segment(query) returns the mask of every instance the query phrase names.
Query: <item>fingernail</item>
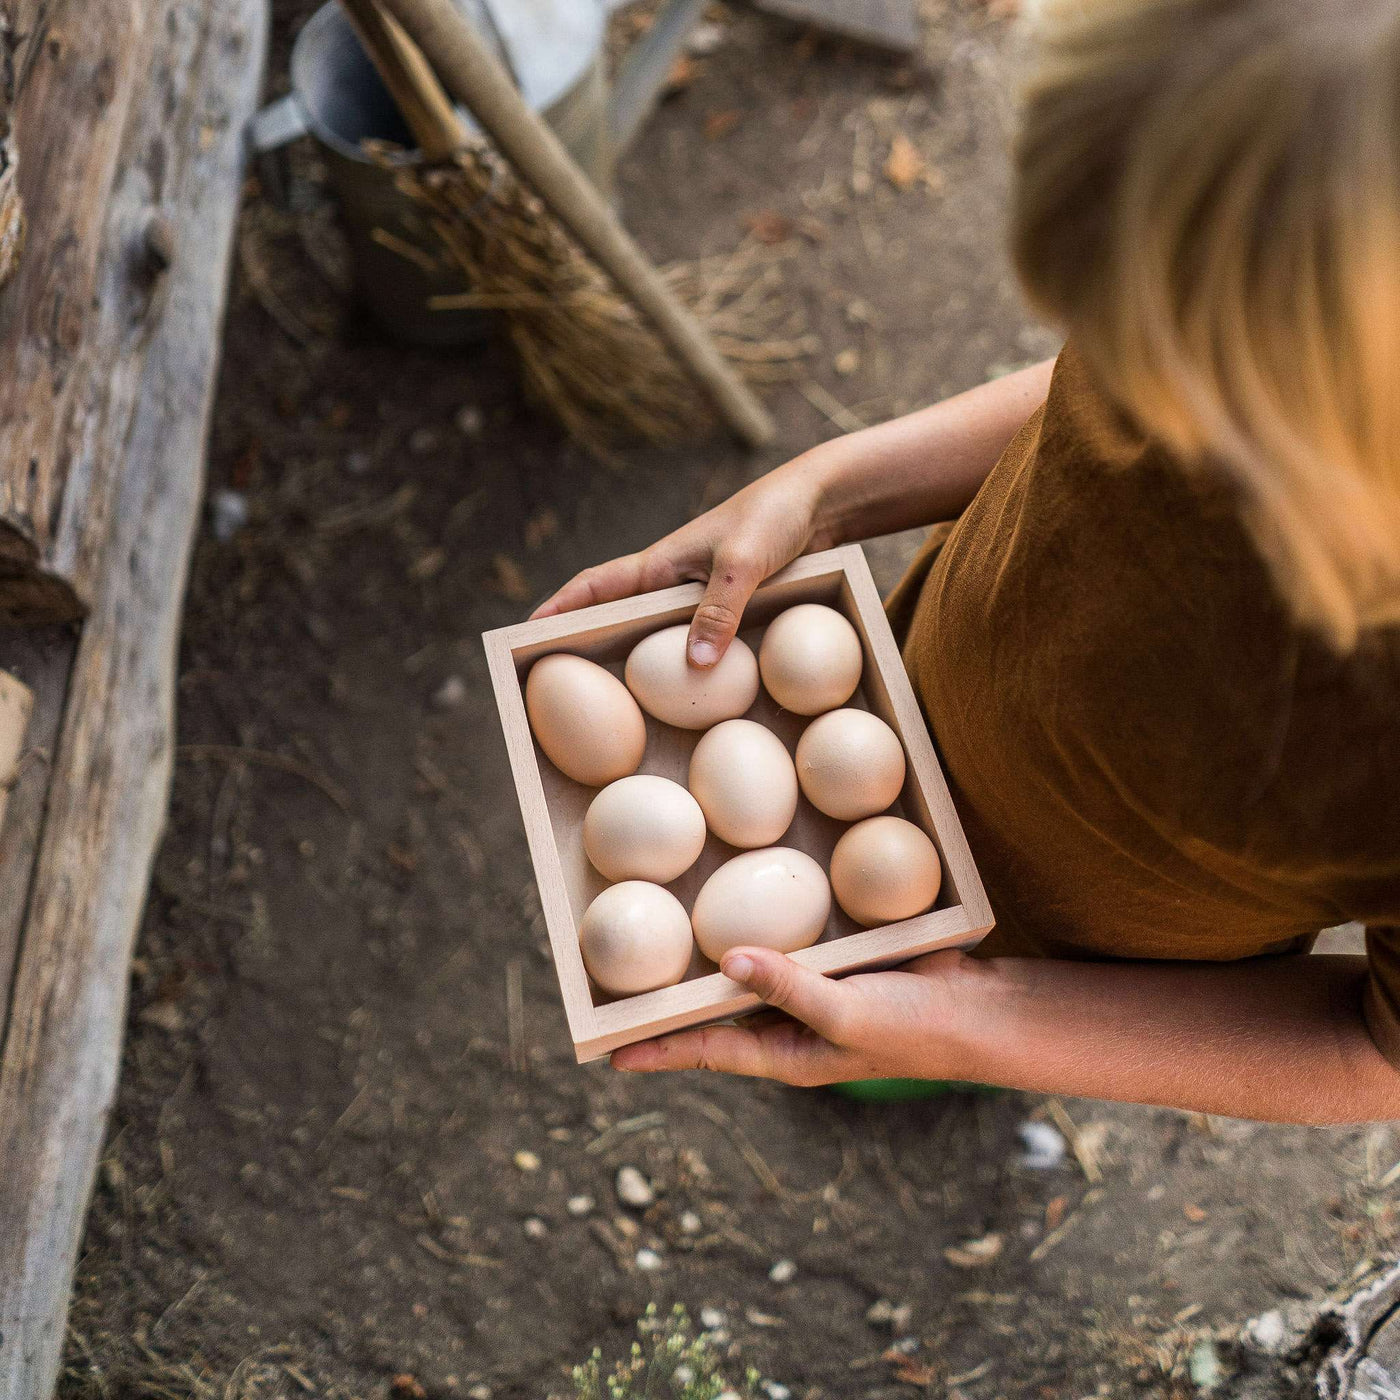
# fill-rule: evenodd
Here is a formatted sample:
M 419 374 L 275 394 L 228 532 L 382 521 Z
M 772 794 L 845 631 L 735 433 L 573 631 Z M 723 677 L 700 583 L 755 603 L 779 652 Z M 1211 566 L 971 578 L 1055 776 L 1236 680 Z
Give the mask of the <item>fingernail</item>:
M 701 667 L 713 666 L 719 659 L 719 652 L 714 643 L 706 640 L 697 640 L 691 643 L 689 652 L 691 663 Z
M 725 975 L 735 981 L 743 983 L 749 981 L 755 970 L 755 966 L 751 958 L 743 955 L 738 955 L 727 960 L 724 964 L 722 970 Z

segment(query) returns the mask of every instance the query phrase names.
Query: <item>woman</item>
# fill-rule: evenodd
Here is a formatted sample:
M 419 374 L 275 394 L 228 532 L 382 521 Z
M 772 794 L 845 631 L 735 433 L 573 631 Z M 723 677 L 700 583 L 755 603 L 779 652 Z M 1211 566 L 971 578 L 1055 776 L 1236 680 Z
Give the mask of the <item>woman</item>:
M 714 665 L 759 582 L 804 550 L 945 520 L 888 605 L 999 923 L 976 956 L 939 952 L 894 971 L 827 980 L 766 949 L 734 949 L 722 970 L 788 1015 L 760 1026 L 699 1028 L 617 1051 L 613 1064 L 630 1071 L 702 1067 L 810 1084 L 869 1076 L 943 1077 L 1285 1121 L 1320 1123 L 1400 1117 L 1400 4 L 1395 0 L 1048 0 L 1018 143 L 1012 242 L 1032 301 L 1069 333 L 1060 358 L 802 455 L 645 551 L 582 573 L 540 609 L 551 613 L 693 578 L 708 580 L 691 632 L 691 664 Z M 1368 925 L 1367 957 L 1302 957 L 1320 929 L 1352 919 Z

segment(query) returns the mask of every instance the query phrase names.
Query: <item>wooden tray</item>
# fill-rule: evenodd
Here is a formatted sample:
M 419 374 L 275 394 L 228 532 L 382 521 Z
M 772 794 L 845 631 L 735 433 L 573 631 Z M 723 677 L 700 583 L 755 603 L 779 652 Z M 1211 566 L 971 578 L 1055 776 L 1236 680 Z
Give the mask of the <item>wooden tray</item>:
M 590 866 L 582 847 L 582 819 L 596 791 L 568 779 L 549 762 L 530 735 L 522 687 L 530 666 L 543 655 L 562 650 L 585 656 L 620 676 L 629 650 L 650 632 L 690 619 L 704 586 L 692 583 L 488 632 L 483 637 L 571 1035 L 580 1062 L 596 1059 L 623 1045 L 662 1033 L 751 1011 L 759 1000 L 722 975 L 697 952 L 684 982 L 630 997 L 610 998 L 590 984 L 579 949 L 576 926 L 589 901 L 608 883 Z M 750 603 L 740 635 L 756 652 L 763 627 L 780 611 L 801 601 L 821 602 L 849 617 L 862 639 L 866 669 L 851 704 L 875 712 L 900 734 L 908 760 L 905 788 L 891 811 L 918 824 L 933 838 L 943 862 L 944 880 L 936 908 L 911 920 L 862 930 L 835 905 L 821 941 L 792 955 L 796 961 L 828 974 L 894 964 L 937 948 L 975 944 L 992 926 L 992 914 L 863 553 L 855 544 L 800 558 L 766 583 Z M 685 785 L 690 756 L 702 733 L 673 728 L 647 716 L 648 743 L 640 772 L 661 774 Z M 804 849 L 826 869 L 835 842 L 848 825 L 821 815 L 801 796 L 795 820 L 779 844 Z M 710 834 L 698 864 L 669 887 L 689 910 L 704 879 L 737 851 Z M 766 724 L 793 750 L 807 719 L 781 711 L 763 690 L 747 715 Z

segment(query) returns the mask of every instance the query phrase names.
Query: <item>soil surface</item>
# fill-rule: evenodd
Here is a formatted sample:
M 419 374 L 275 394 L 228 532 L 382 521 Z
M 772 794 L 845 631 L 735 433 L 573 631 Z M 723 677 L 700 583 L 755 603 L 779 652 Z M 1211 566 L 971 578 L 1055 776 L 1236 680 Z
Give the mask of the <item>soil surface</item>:
M 523 399 L 501 348 L 432 354 L 395 346 L 349 309 L 321 171 L 300 152 L 289 211 L 274 209 L 250 180 L 211 451 L 211 489 L 239 492 L 250 517 L 229 539 L 205 531 L 195 560 L 180 662 L 180 742 L 172 809 L 135 963 L 121 1092 L 81 1257 L 62 1397 L 383 1397 L 406 1374 L 430 1397 L 567 1394 L 567 1369 L 597 1345 L 621 1355 L 647 1302 L 720 1310 L 736 1357 L 803 1397 L 1180 1395 L 1248 1373 L 1264 1394 L 1294 1393 L 1295 1372 L 1233 1342 L 1249 1316 L 1351 1286 L 1394 1249 L 1399 1141 L 1390 1129 L 1315 1132 L 1012 1094 L 959 1094 L 892 1106 L 703 1075 L 637 1079 L 572 1061 L 479 639 L 582 566 L 647 543 L 754 475 L 854 422 L 880 420 L 1054 351 L 1056 339 L 1028 319 L 1000 253 L 1013 38 L 1004 5 L 932 0 L 917 62 L 876 57 L 746 9 L 719 15 L 721 43 L 691 67 L 622 165 L 619 196 L 627 221 L 658 261 L 762 254 L 781 270 L 783 300 L 817 347 L 793 380 L 765 391 L 782 430 L 772 450 L 749 458 L 719 437 L 598 467 Z M 1024 1165 L 1018 1127 L 1034 1119 L 1072 1133 L 1077 1150 L 1047 1169 Z M 271 86 L 276 92 L 307 0 L 278 0 Z M 613 1183 L 622 1165 L 640 1168 L 657 1193 L 646 1210 L 621 1205 Z M 870 546 L 885 587 L 912 545 L 908 538 Z M 515 985 L 524 1013 L 513 1040 L 507 1002 Z

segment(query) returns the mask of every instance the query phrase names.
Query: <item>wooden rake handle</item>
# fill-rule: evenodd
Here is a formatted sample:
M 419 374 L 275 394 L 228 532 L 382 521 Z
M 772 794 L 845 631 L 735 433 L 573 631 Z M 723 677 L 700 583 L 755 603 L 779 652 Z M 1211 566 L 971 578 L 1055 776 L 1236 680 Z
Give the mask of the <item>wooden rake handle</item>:
M 499 62 L 451 0 L 354 0 L 354 6 L 368 5 L 386 10 L 397 20 L 450 91 L 461 101 L 551 212 L 652 323 L 674 354 L 708 395 L 723 421 L 739 440 L 754 448 L 765 445 L 775 436 L 773 420 L 719 352 L 708 334 L 676 297 L 551 130 L 526 103 Z

